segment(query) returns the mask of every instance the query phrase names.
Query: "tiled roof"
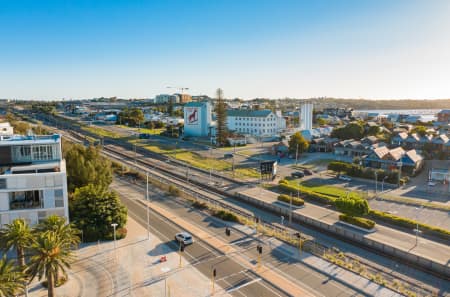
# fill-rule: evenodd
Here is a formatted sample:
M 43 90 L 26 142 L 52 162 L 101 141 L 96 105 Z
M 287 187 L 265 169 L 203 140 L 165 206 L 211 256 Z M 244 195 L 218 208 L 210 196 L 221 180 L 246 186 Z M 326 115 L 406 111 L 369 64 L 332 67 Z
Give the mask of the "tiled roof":
M 448 142 L 449 140 L 449 138 L 444 134 L 440 134 L 440 135 L 435 137 L 432 142 L 436 144 L 444 144 Z
M 421 155 L 417 154 L 417 151 L 413 149 L 414 150 L 410 150 L 406 152 L 406 155 L 415 163 L 419 162 L 419 161 L 423 160 L 423 157 Z
M 389 151 L 389 153 L 392 157 L 395 160 L 399 160 L 404 155 L 405 151 L 400 147 L 396 147 L 398 148 L 395 148 Z
M 389 149 L 386 147 L 379 147 L 373 150 L 373 151 L 377 156 L 378 158 L 382 159 L 385 155 L 389 153 Z

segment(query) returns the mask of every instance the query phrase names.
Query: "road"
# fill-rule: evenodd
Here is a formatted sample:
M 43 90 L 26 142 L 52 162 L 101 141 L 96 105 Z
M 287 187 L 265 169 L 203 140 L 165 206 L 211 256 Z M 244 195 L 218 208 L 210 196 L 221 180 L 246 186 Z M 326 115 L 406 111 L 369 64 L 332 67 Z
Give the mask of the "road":
M 217 271 L 217 283 L 234 296 L 266 296 L 271 297 L 284 296 L 288 296 L 283 292 L 263 280 L 261 280 L 254 274 L 242 265 L 236 262 L 228 256 L 224 256 L 204 243 L 197 242 L 190 246 L 187 246 L 183 255 L 187 260 L 206 276 L 210 277 L 213 266 Z M 179 227 L 172 224 L 166 219 L 151 211 L 149 222 L 153 233 L 158 234 L 158 238 L 174 250 L 179 248 L 173 239 L 174 235 L 180 231 Z M 129 215 L 139 222 L 145 227 L 146 218 L 147 214 L 143 206 L 134 200 L 124 196 L 120 197 L 129 210 Z
M 160 205 L 181 217 L 201 227 L 213 236 L 230 243 L 240 250 L 240 255 L 256 261 L 257 257 L 256 244 L 265 242 L 262 257 L 263 262 L 269 264 L 277 270 L 282 271 L 285 275 L 289 275 L 292 280 L 303 283 L 316 292 L 318 296 L 328 296 L 332 297 L 343 296 L 364 296 L 364 295 L 313 269 L 300 264 L 295 258 L 279 249 L 271 249 L 267 243 L 269 238 L 261 237 L 253 237 L 233 229 L 230 238 L 225 235 L 225 224 L 221 221 L 194 210 L 182 200 L 167 196 L 163 193 L 156 189 L 151 189 L 151 201 Z M 220 255 L 209 247 L 201 244 L 196 243 L 186 249 L 191 263 L 200 263 L 195 265 L 200 265 L 199 269 L 207 275 L 211 273 L 211 267 L 215 267 L 221 275 L 218 279 L 226 280 L 230 283 L 219 284 L 225 288 L 232 288 L 255 280 L 257 277 L 240 264 L 235 263 L 232 259 Z M 140 197 L 144 197 L 144 188 L 121 181 L 114 181 L 113 189 L 120 193 L 123 201 L 128 208 L 132 216 L 137 215 L 145 226 L 146 214 L 142 206 L 132 199 L 124 197 L 131 197 L 132 193 L 123 189 L 129 186 L 141 193 Z M 152 227 L 162 233 L 169 244 L 176 248 L 171 239 L 179 229 L 152 212 L 150 216 Z M 259 294 L 261 292 L 275 289 L 269 286 L 270 290 L 264 287 L 269 285 L 261 280 L 248 287 L 249 291 L 241 291 L 247 296 L 278 296 Z M 262 287 L 252 287 L 259 283 Z

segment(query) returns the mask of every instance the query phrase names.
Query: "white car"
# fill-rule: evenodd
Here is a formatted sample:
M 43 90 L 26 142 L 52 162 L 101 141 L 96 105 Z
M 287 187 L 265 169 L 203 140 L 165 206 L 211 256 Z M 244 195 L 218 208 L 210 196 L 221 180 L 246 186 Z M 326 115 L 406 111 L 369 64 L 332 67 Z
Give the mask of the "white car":
M 186 232 L 180 232 L 175 235 L 175 240 L 180 243 L 183 243 L 185 245 L 193 244 L 194 241 L 192 235 Z
M 347 181 L 351 181 L 352 180 L 349 176 L 345 175 L 341 175 L 338 177 L 340 180 Z

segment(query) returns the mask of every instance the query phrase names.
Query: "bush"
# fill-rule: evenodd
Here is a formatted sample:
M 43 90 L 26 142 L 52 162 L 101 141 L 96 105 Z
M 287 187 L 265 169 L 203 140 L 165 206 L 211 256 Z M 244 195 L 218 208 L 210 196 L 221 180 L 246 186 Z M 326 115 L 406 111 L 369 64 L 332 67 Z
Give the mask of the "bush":
M 193 207 L 201 210 L 206 209 L 208 208 L 207 204 L 205 202 L 201 202 L 196 200 L 196 202 L 195 200 L 192 204 Z
M 335 205 L 338 210 L 350 216 L 358 217 L 359 216 L 363 216 L 367 215 L 369 211 L 369 207 L 367 201 L 363 199 L 359 199 L 351 197 L 342 197 L 335 200 Z
M 400 217 L 387 213 L 375 210 L 370 210 L 369 217 L 373 219 L 382 221 L 409 229 L 415 229 L 417 225 L 417 221 L 406 218 Z M 424 233 L 427 233 L 432 235 L 436 235 L 446 240 L 450 240 L 450 231 L 448 230 L 432 226 L 418 222 L 419 229 Z
M 180 194 L 180 191 L 176 186 L 170 185 L 168 189 L 168 192 L 170 195 L 177 196 Z
M 375 222 L 371 220 L 363 218 L 357 217 L 353 217 L 345 214 L 341 214 L 339 217 L 340 220 L 351 224 L 362 228 L 370 230 L 370 229 L 374 228 L 375 224 Z
M 328 169 L 337 172 L 344 172 L 348 175 L 354 177 L 358 177 L 368 179 L 375 179 L 375 172 L 377 172 L 378 181 L 380 182 L 387 176 L 386 182 L 394 184 L 398 184 L 398 170 L 390 170 L 390 171 L 379 169 L 375 169 L 367 167 L 366 168 L 362 167 L 357 164 L 353 164 L 344 162 L 337 161 L 333 161 L 328 164 Z M 405 175 L 400 182 L 401 184 L 402 182 L 406 183 L 410 180 Z
M 307 200 L 315 201 L 324 204 L 333 204 L 336 199 L 330 196 L 324 194 L 316 193 L 315 192 L 302 190 L 301 193 L 302 197 Z M 279 187 L 283 190 L 287 192 L 296 192 L 297 188 L 293 186 L 287 184 L 287 182 L 283 180 L 282 179 L 279 183 Z
M 288 203 L 290 203 L 291 199 L 291 196 L 284 194 L 282 194 L 278 196 L 277 200 Z M 292 197 L 292 204 L 298 206 L 303 206 L 304 204 L 304 200 L 300 198 L 294 197 Z
M 220 211 L 216 211 L 213 215 L 225 221 L 236 222 L 238 222 L 239 221 L 237 216 L 234 214 L 228 211 L 222 210 L 218 210 Z
M 59 287 L 67 282 L 68 279 L 66 277 L 62 276 L 56 281 L 55 286 L 56 288 Z M 48 288 L 48 281 L 46 280 L 41 283 L 43 287 Z

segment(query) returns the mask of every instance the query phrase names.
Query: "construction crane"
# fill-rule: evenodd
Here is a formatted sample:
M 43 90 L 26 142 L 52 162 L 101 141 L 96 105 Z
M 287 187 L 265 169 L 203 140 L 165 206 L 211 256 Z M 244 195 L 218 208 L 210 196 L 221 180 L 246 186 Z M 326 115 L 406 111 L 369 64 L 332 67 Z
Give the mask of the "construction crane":
M 185 90 L 189 90 L 189 88 L 187 87 L 179 87 L 167 86 L 166 88 L 172 89 L 176 89 L 181 91 L 181 94 L 183 94 Z

